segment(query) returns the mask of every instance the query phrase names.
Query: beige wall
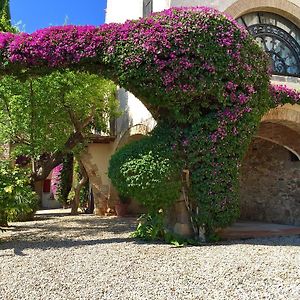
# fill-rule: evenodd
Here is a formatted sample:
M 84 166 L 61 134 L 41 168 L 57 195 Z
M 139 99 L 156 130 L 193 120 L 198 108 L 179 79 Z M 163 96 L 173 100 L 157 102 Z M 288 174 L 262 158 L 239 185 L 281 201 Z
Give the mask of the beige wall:
M 88 151 L 91 156 L 91 163 L 96 165 L 101 176 L 102 182 L 103 185 L 107 185 L 110 184 L 110 181 L 107 174 L 108 170 L 109 161 L 111 156 L 113 152 L 113 143 L 108 143 L 110 144 L 89 144 L 88 149 Z
M 170 6 L 172 7 L 177 6 L 206 6 L 215 8 L 221 11 L 224 11 L 234 4 L 238 5 L 241 10 L 246 10 L 249 6 L 249 5 L 257 7 L 271 7 L 286 6 L 289 4 L 300 7 L 300 0 L 248 0 L 250 1 L 244 0 L 171 0 Z

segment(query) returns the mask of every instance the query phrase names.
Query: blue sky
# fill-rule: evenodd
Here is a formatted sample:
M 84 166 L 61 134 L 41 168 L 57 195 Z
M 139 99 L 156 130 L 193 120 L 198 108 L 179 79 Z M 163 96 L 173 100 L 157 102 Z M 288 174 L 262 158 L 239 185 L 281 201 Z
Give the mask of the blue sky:
M 38 29 L 47 27 L 51 25 L 63 25 L 67 20 L 67 24 L 84 25 L 99 25 L 104 23 L 106 3 L 106 0 L 10 0 L 10 6 L 12 23 L 15 24 L 21 22 L 20 29 L 30 33 Z

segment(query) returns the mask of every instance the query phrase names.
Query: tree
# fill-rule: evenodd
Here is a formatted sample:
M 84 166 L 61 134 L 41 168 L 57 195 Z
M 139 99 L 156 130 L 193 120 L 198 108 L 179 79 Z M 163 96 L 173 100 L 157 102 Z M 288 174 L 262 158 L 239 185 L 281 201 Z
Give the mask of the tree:
M 87 73 L 67 70 L 63 72 L 59 71 L 43 77 L 32 79 L 22 82 L 11 76 L 4 77 L 0 82 L 0 140 L 5 143 L 10 143 L 12 147 L 12 156 L 25 164 L 30 159 L 32 172 L 31 177 L 33 182 L 44 180 L 55 166 L 61 163 L 64 157 L 71 153 L 79 154 L 88 141 L 93 128 L 100 132 L 108 132 L 109 119 L 118 115 L 118 103 L 115 97 L 115 86 L 112 82 Z
M 9 6 L 9 0 L 0 0 L 0 31 L 5 32 L 17 32 L 17 28 L 11 25 L 11 18 Z

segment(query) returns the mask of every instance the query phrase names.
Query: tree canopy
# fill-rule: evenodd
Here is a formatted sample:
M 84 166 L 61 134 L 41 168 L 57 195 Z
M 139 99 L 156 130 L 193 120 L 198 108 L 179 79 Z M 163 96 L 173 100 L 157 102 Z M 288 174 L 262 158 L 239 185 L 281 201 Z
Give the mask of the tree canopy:
M 4 77 L 0 83 L 0 140 L 11 144 L 15 157 L 20 155 L 29 157 L 39 162 L 35 171 L 40 173 L 41 160 L 54 159 L 56 155 L 58 161 L 70 151 L 74 151 L 82 143 L 87 142 L 93 128 L 103 132 L 107 132 L 110 118 L 116 116 L 118 109 L 118 105 L 115 95 L 115 85 L 111 82 L 90 74 L 71 71 L 58 71 L 46 76 L 22 82 L 11 76 Z

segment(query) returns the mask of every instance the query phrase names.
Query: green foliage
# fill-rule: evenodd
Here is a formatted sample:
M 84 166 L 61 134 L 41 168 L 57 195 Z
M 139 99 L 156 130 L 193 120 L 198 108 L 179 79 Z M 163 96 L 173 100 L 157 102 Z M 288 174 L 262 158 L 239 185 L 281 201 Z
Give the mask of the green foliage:
M 72 188 L 73 180 L 73 171 L 74 159 L 72 154 L 68 154 L 64 159 L 62 165 L 63 165 L 61 170 L 60 173 L 57 192 L 58 201 L 64 206 L 68 206 L 68 197 L 70 192 Z
M 87 181 L 83 187 L 80 192 L 80 206 L 82 209 L 87 208 L 89 199 L 89 181 Z
M 178 235 L 166 229 L 165 219 L 165 215 L 163 210 L 159 210 L 158 212 L 154 213 L 150 213 L 144 214 L 138 219 L 139 223 L 136 229 L 131 236 L 134 238 L 143 239 L 141 240 L 149 241 L 160 240 L 172 244 L 177 247 L 180 247 L 188 245 L 198 245 L 202 244 L 192 239 L 188 239 L 184 237 Z
M 188 141 L 187 154 L 187 165 L 190 172 L 191 187 L 189 193 L 189 198 L 192 203 L 193 211 L 192 217 L 195 223 L 200 227 L 204 227 L 206 232 L 206 236 L 208 240 L 213 236 L 215 229 L 225 227 L 232 224 L 239 216 L 239 170 L 241 163 L 261 118 L 266 112 L 268 108 L 269 95 L 266 91 L 267 85 L 267 80 L 261 90 L 254 95 L 248 105 L 252 107 L 251 112 L 243 115 L 241 118 L 226 124 L 226 134 L 216 142 L 211 137 L 211 132 L 220 128 L 220 119 L 218 114 L 212 113 L 205 115 L 185 131 L 185 136 Z M 235 131 L 237 131 L 233 134 L 229 134 Z
M 176 160 L 176 154 L 172 149 L 172 129 L 158 127 L 151 135 L 140 140 L 127 145 L 118 151 L 111 159 L 109 169 L 109 176 L 120 194 L 126 196 L 133 198 L 147 207 L 150 212 L 157 212 L 170 206 L 180 195 L 180 188 L 181 162 Z
M 8 32 L 17 33 L 18 31 L 18 29 L 14 26 L 11 25 L 11 18 L 9 6 L 9 0 L 0 0 L 0 32 Z
M 58 71 L 49 75 L 24 82 L 22 82 L 15 77 L 7 76 L 0 81 L 0 140 L 4 142 L 11 142 L 15 144 L 14 150 L 16 155 L 21 154 L 36 158 L 37 159 L 44 153 L 51 153 L 63 149 L 67 140 L 74 131 L 75 123 L 82 124 L 91 114 L 93 117 L 92 126 L 90 125 L 83 129 L 83 133 L 89 134 L 91 127 L 104 132 L 108 130 L 108 123 L 111 116 L 117 115 L 118 111 L 118 104 L 115 98 L 115 85 L 111 82 L 90 74 L 71 71 Z
M 165 235 L 164 215 L 162 210 L 158 211 L 160 212 L 154 213 L 150 213 L 142 215 L 139 219 L 139 223 L 135 231 L 132 235 L 132 237 L 137 238 L 148 241 L 151 241 L 159 239 L 164 239 Z
M 5 216 L 11 221 L 23 221 L 28 219 L 32 217 L 35 212 L 37 208 L 38 201 L 37 200 L 37 195 L 32 191 L 28 174 L 29 174 L 28 170 L 15 167 L 13 167 L 7 162 L 0 161 L 0 213 Z

